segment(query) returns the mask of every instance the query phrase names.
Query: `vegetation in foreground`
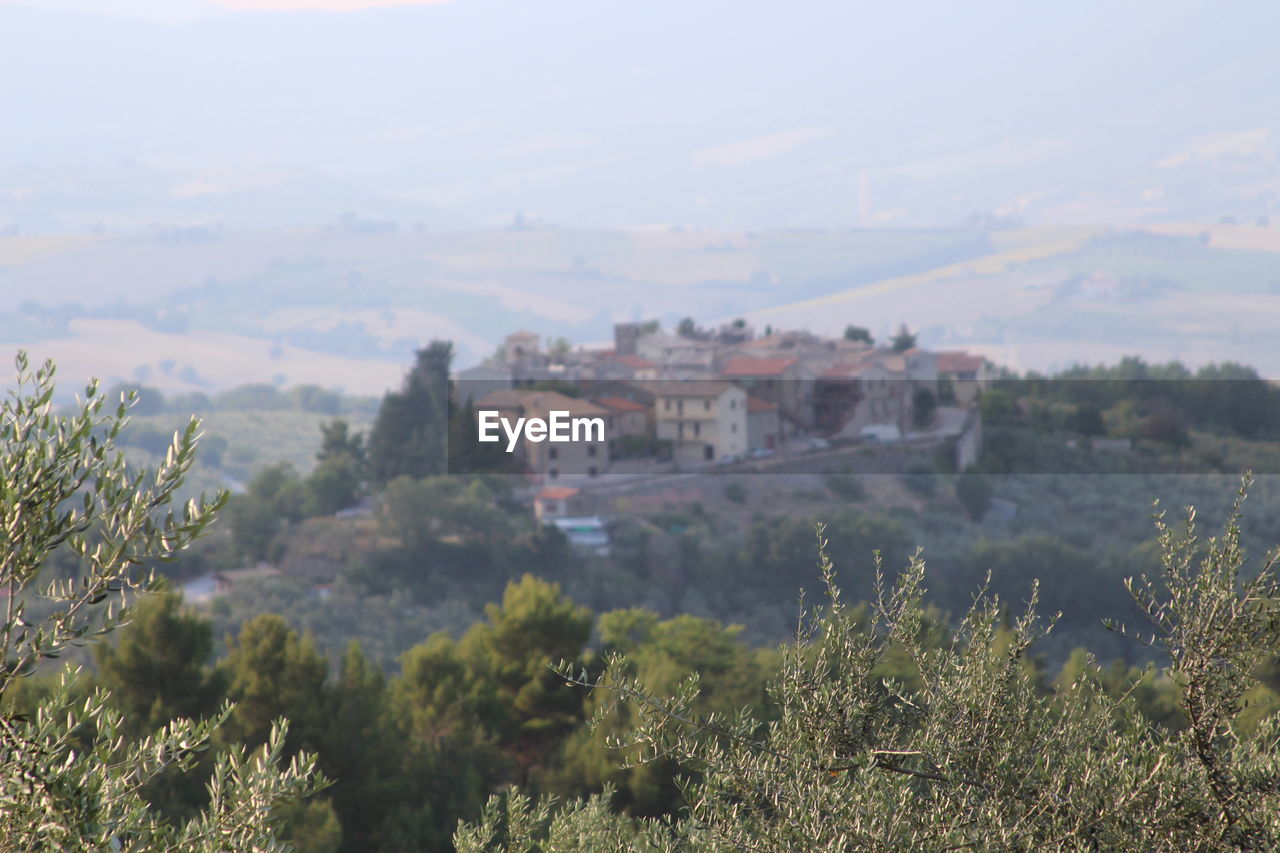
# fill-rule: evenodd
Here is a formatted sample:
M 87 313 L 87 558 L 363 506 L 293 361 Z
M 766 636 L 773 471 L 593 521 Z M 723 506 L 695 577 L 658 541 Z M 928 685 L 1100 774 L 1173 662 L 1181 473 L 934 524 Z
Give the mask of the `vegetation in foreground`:
M 921 605 L 925 563 L 915 558 L 891 588 L 881 579 L 869 616 L 842 603 L 829 559 L 822 559 L 828 602 L 805 621 L 770 687 L 766 717 L 745 708 L 729 714 L 699 714 L 696 675 L 671 695 L 654 692 L 615 655 L 598 677 L 562 662 L 557 671 L 567 681 L 604 697 L 594 725 L 603 726 L 622 708 L 635 724 L 611 743 L 639 765 L 670 761 L 684 770 L 682 807 L 673 821 L 632 820 L 607 809 L 608 794 L 557 808 L 512 791 L 492 799 L 479 822 L 462 826 L 455 838 L 459 850 L 914 850 L 1165 851 L 1274 850 L 1280 843 L 1280 718 L 1251 707 L 1257 671 L 1280 647 L 1280 595 L 1273 558 L 1246 580 L 1239 521 L 1247 480 L 1222 535 L 1200 543 L 1192 511 L 1179 531 L 1158 520 L 1162 573 L 1127 584 L 1153 631 L 1148 640 L 1165 655 L 1182 725 L 1171 731 L 1144 717 L 1133 691 L 1108 692 L 1105 673 L 1087 656 L 1046 692 L 1027 656 L 1032 644 L 1051 627 L 1038 619 L 1034 595 L 1022 615 L 1007 624 L 999 601 L 982 591 L 951 637 L 940 642 Z M 894 663 L 901 675 L 886 678 L 885 667 Z
M 24 354 L 17 357 L 17 388 L 0 406 L 0 517 L 7 541 L 0 559 L 0 584 L 5 600 L 0 671 L 0 699 L 8 703 L 41 661 L 56 659 L 75 647 L 99 641 L 125 622 L 124 600 L 147 587 L 144 566 L 183 550 L 205 528 L 226 497 L 188 503 L 179 513 L 172 508 L 172 496 L 193 461 L 198 425 L 194 418 L 173 443 L 157 471 L 132 473 L 114 443 L 125 420 L 127 405 L 123 399 L 112 414 L 102 415 L 104 397 L 90 384 L 76 415 L 52 414 L 53 364 L 31 371 Z M 158 720 L 156 729 L 136 739 L 125 735 L 130 721 L 113 706 L 106 690 L 76 695 L 78 671 L 70 667 L 23 713 L 7 713 L 0 721 L 0 841 L 7 850 L 279 850 L 275 832 L 279 807 L 315 792 L 321 784 L 313 758 L 302 753 L 283 763 L 287 723 L 274 721 L 261 749 L 234 748 L 218 752 L 209 769 L 205 807 L 181 820 L 168 820 L 147 802 L 147 788 L 167 774 L 193 769 L 231 707 L 200 720 L 184 717 Z M 52 580 L 42 587 L 44 615 L 29 614 L 27 595 L 49 556 L 60 547 L 71 551 L 82 569 L 74 578 Z
M 596 615 L 547 582 L 525 575 L 459 639 L 441 632 L 409 650 L 390 679 L 353 644 L 335 669 L 310 638 L 269 613 L 247 621 L 215 662 L 212 626 L 165 589 L 139 599 L 145 569 L 188 545 L 221 501 L 162 516 L 192 457 L 195 428 L 182 434 L 158 476 L 138 478 L 111 449 L 123 416 L 96 418 L 97 392 L 81 415 L 61 420 L 48 411 L 48 368 L 5 406 L 5 517 L 13 544 L 3 577 L 10 592 L 4 677 L 6 834 L 18 849 L 266 849 L 288 843 L 303 851 L 438 849 L 885 849 L 1271 849 L 1277 843 L 1277 724 L 1267 704 L 1276 685 L 1275 581 L 1270 567 L 1245 573 L 1238 503 L 1221 538 L 1200 544 L 1192 530 L 1159 530 L 1162 571 L 1152 584 L 1136 583 L 1134 630 L 1151 639 L 1161 670 L 1098 666 L 1081 650 L 1051 674 L 1032 646 L 1048 634 L 1031 607 L 1018 619 L 986 592 L 956 626 L 928 604 L 918 556 L 892 588 L 876 573 L 871 605 L 842 605 L 833 561 L 822 558 L 829 598 L 781 654 L 747 647 L 736 629 L 711 620 L 626 608 Z M 95 644 L 97 674 L 71 678 L 56 657 L 111 630 L 119 642 Z M 350 436 L 337 430 L 326 437 L 337 468 L 358 454 Z M 471 489 L 432 497 L 464 506 L 479 496 Z M 131 625 L 102 605 L 129 597 Z M 24 593 L 36 583 L 52 594 L 48 602 Z M 398 488 L 433 488 L 431 479 L 410 479 Z M 316 768 L 337 781 L 320 793 Z

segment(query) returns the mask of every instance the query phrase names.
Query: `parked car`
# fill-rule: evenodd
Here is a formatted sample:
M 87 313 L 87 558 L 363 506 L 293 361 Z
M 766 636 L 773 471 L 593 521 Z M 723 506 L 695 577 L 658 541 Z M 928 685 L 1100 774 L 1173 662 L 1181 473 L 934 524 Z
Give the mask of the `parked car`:
M 771 448 L 763 447 L 752 449 L 747 455 L 749 458 L 756 459 L 767 458 L 773 456 L 775 451 Z

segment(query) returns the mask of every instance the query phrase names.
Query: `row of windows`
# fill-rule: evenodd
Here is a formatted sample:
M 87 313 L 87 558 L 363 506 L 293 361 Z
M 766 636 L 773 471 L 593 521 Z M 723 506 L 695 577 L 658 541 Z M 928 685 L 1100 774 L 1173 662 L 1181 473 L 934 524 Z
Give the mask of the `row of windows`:
M 676 400 L 676 410 L 677 414 L 683 414 L 684 408 L 684 400 Z M 664 411 L 670 411 L 672 407 L 672 400 L 669 398 L 664 398 L 663 403 L 663 407 Z M 704 411 L 711 411 L 712 405 L 712 399 L 704 398 L 703 401 L 704 407 Z M 729 398 L 729 409 L 736 409 L 737 398 Z
M 549 479 L 558 479 L 559 475 L 559 471 L 555 468 L 551 468 L 548 472 Z M 598 470 L 594 465 L 588 468 L 588 476 L 593 477 L 598 476 Z
M 677 414 L 683 414 L 684 408 L 684 400 L 676 400 L 676 410 Z M 711 411 L 711 399 L 709 399 L 703 399 L 704 411 Z M 664 400 L 664 411 L 670 411 L 672 401 L 669 397 Z M 731 400 L 731 409 L 736 401 Z
M 693 434 L 694 437 L 700 437 L 700 430 L 701 424 L 697 421 L 692 422 Z M 683 439 L 686 426 L 686 422 L 678 421 L 678 436 Z M 737 422 L 730 423 L 730 432 L 736 434 L 737 432 Z
M 587 457 L 596 457 L 598 449 L 595 444 L 587 444 Z M 548 448 L 548 458 L 553 460 L 559 458 L 558 453 L 558 448 L 552 446 Z

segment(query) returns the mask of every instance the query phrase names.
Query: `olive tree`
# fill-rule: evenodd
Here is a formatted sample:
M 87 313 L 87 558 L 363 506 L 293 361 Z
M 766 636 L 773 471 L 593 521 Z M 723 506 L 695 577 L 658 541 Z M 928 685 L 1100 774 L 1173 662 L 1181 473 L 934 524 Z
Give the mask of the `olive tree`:
M 154 563 L 171 559 L 208 526 L 227 497 L 224 493 L 175 508 L 173 496 L 193 462 L 200 427 L 195 418 L 175 436 L 164 460 L 154 471 L 133 471 L 116 445 L 134 397 L 127 394 L 110 406 L 93 381 L 68 415 L 53 406 L 55 368 L 50 361 L 33 370 L 25 353 L 18 353 L 16 383 L 0 405 L 0 529 L 4 540 L 0 558 L 0 644 L 0 700 L 10 698 L 18 681 L 74 647 L 98 641 L 128 620 L 127 601 L 150 588 Z M 138 742 L 125 737 L 126 723 L 100 690 L 81 698 L 74 688 L 79 670 L 66 666 L 57 687 L 29 713 L 0 715 L 0 846 L 7 850 L 282 850 L 272 831 L 278 805 L 312 794 L 322 782 L 309 755 L 282 764 L 286 724 L 279 720 L 264 747 L 253 752 L 232 749 L 217 756 L 208 786 L 209 806 L 181 826 L 167 823 L 150 810 L 141 790 L 166 770 L 191 768 L 230 708 L 208 721 L 176 720 Z M 73 577 L 45 577 L 48 561 L 60 548 L 68 550 L 79 568 Z
M 1200 541 L 1192 511 L 1179 531 L 1156 518 L 1164 565 L 1160 576 L 1128 582 L 1148 624 L 1118 629 L 1156 647 L 1177 689 L 1184 725 L 1172 731 L 1143 717 L 1131 692 L 1108 693 L 1092 660 L 1070 681 L 1052 690 L 1029 660 L 1030 648 L 1054 623 L 1037 617 L 1034 591 L 1021 616 L 1009 621 L 1001 601 L 980 589 L 972 607 L 945 639 L 929 629 L 923 606 L 925 567 L 919 553 L 891 585 L 878 571 L 870 619 L 843 603 L 822 543 L 821 569 L 827 592 L 825 604 L 805 616 L 772 687 L 769 713 L 698 714 L 696 675 L 671 696 L 654 695 L 615 659 L 598 679 L 563 664 L 557 670 L 568 686 L 584 686 L 631 705 L 637 728 L 612 743 L 632 762 L 676 760 L 688 773 L 682 814 L 668 824 L 605 815 L 598 800 L 561 809 L 509 794 L 455 836 L 460 851 L 620 849 L 620 833 L 649 849 L 782 851 L 809 850 L 1188 851 L 1280 849 L 1280 717 L 1246 718 L 1259 664 L 1280 651 L 1280 598 L 1273 556 L 1254 572 L 1244 572 L 1239 515 L 1248 484 L 1247 478 L 1221 536 Z

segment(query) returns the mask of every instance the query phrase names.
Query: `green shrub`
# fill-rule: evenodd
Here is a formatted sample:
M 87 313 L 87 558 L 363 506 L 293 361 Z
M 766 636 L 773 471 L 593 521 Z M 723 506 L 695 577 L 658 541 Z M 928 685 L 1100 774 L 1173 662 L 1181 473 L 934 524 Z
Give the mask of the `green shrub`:
M 921 496 L 930 497 L 936 493 L 938 476 L 935 470 L 932 466 L 922 463 L 917 463 L 908 467 L 902 478 L 904 485 L 911 491 Z
M 828 475 L 824 480 L 826 487 L 836 496 L 846 501 L 853 502 L 859 502 L 866 498 L 865 488 L 860 479 L 848 472 Z

